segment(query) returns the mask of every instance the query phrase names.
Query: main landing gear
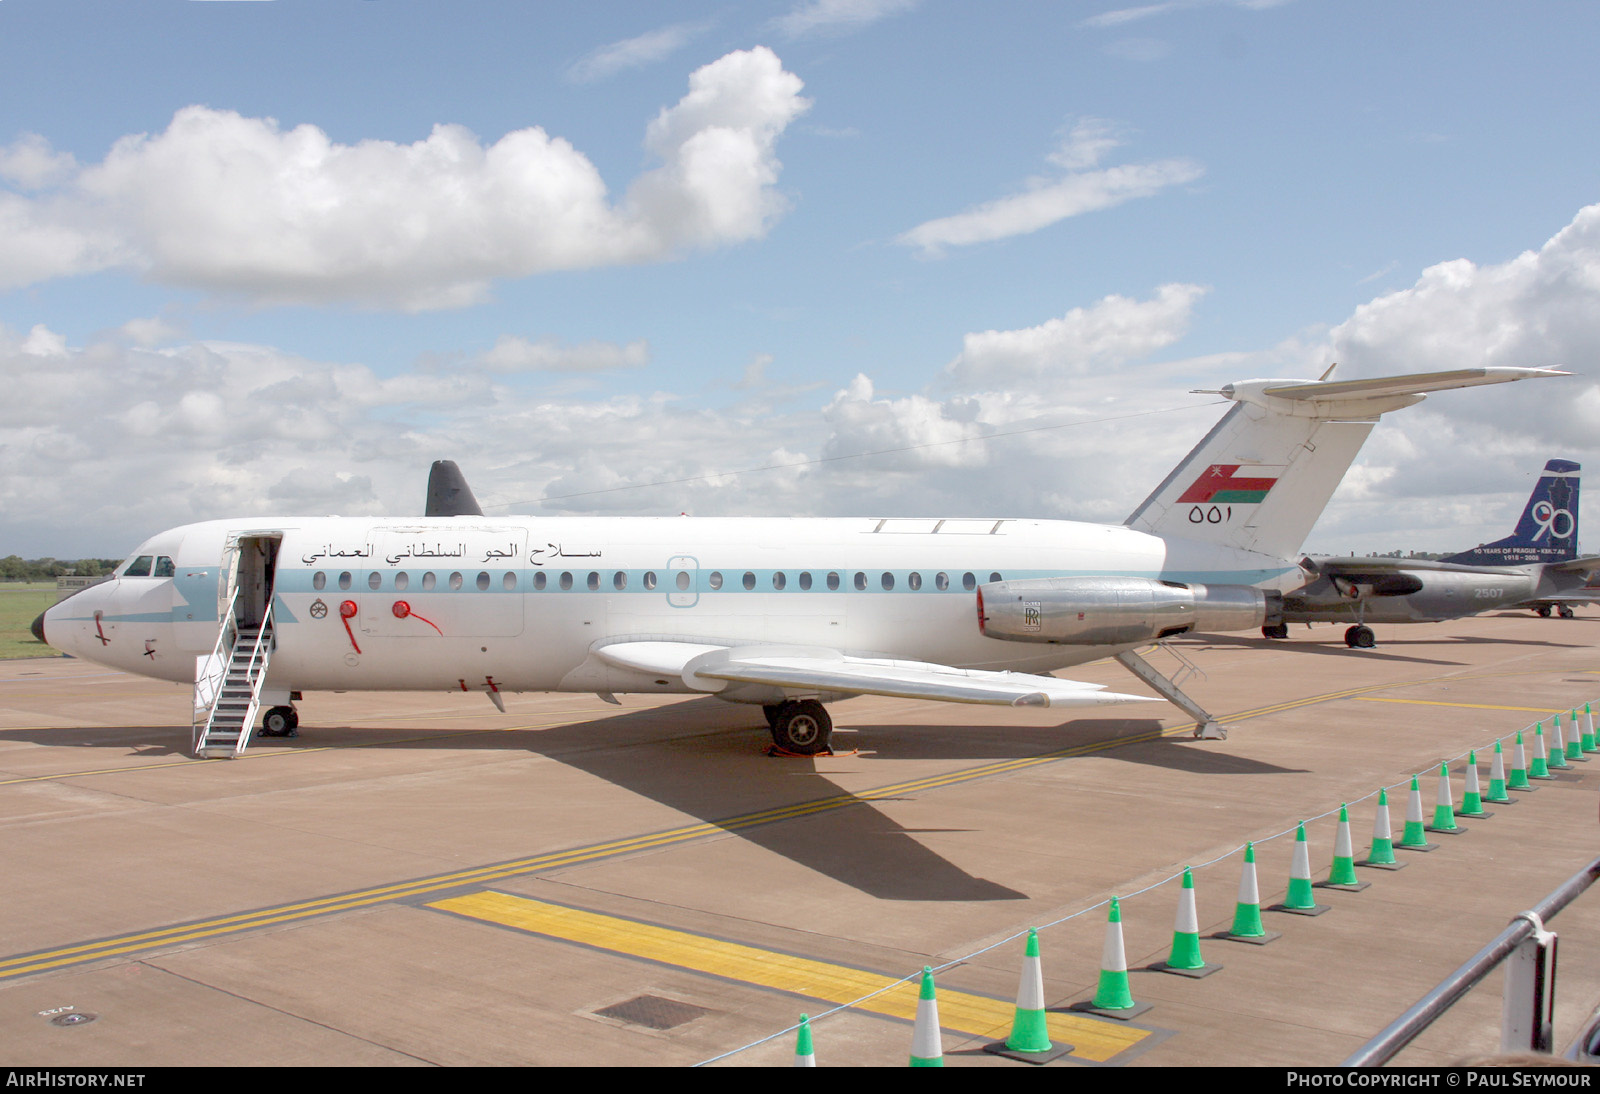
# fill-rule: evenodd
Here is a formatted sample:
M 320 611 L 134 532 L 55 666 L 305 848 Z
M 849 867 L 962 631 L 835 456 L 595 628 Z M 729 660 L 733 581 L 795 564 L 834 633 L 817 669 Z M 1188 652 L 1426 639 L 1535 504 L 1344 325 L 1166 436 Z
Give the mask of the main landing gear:
M 1563 604 L 1555 606 L 1555 612 L 1560 618 L 1570 619 L 1575 617 L 1575 612 L 1571 606 Z M 1550 618 L 1552 608 L 1548 605 L 1541 605 L 1533 609 L 1540 618 Z
M 791 700 L 764 706 L 763 710 L 768 720 L 774 745 L 782 751 L 802 755 L 816 755 L 830 751 L 832 726 L 831 719 L 820 701 L 809 699 L 805 700 Z
M 1359 623 L 1347 629 L 1344 636 L 1347 645 L 1351 648 L 1369 649 L 1374 648 L 1376 644 L 1375 635 L 1371 628 Z
M 273 706 L 263 715 L 259 735 L 265 737 L 297 737 L 298 714 L 294 707 L 290 705 Z
M 1281 623 L 1266 625 L 1261 628 L 1263 637 L 1269 639 L 1286 639 L 1288 636 L 1288 624 L 1280 622 Z

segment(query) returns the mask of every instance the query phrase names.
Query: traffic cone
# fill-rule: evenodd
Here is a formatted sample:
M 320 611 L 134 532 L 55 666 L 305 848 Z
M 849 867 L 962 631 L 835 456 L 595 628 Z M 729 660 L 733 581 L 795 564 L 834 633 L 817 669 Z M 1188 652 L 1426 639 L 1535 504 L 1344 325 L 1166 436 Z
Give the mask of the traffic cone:
M 1597 744 L 1594 728 L 1594 721 L 1590 703 L 1586 703 L 1584 728 L 1581 737 L 1581 747 L 1584 754 L 1600 752 L 1600 748 Z
M 1582 741 L 1582 733 L 1580 729 L 1578 716 L 1574 707 L 1569 713 L 1569 726 L 1566 736 L 1566 745 L 1565 752 L 1567 761 L 1588 762 L 1583 754 Z
M 1494 815 L 1482 808 L 1482 798 L 1475 750 L 1469 752 L 1469 757 L 1465 770 L 1463 807 L 1456 812 L 1458 816 L 1484 818 Z
M 1110 902 L 1107 927 L 1102 956 L 1102 968 L 1093 1002 L 1094 1007 L 1101 1010 L 1126 1010 L 1135 1006 L 1127 973 L 1119 900 L 1113 896 Z
M 942 1067 L 942 1042 L 934 981 L 931 967 L 923 967 L 910 1058 L 910 1067 Z
M 807 1014 L 801 1014 L 797 1036 L 795 1057 L 792 1067 L 815 1067 L 816 1063 L 813 1045 L 812 1033 L 809 1024 L 809 1020 Z
M 1270 932 L 1264 929 L 1261 917 L 1260 901 L 1253 843 L 1247 843 L 1237 898 L 1236 911 L 1231 929 L 1218 935 L 1224 939 L 1263 945 L 1281 936 L 1281 932 Z
M 1193 978 L 1200 978 L 1218 970 L 1220 966 L 1207 964 L 1200 953 L 1199 930 L 1192 871 L 1186 867 L 1182 878 L 1172 946 L 1168 961 L 1155 964 L 1154 969 Z
M 1309 849 L 1303 821 L 1297 827 L 1289 884 L 1285 900 L 1279 904 L 1272 906 L 1272 910 L 1312 916 L 1326 912 L 1330 907 L 1316 904 L 1313 894 L 1309 860 Z
M 1395 870 L 1402 869 L 1405 864 L 1398 862 L 1394 855 L 1389 808 L 1386 790 L 1380 788 L 1376 810 L 1373 838 L 1368 857 L 1359 864 L 1363 866 Z
M 1132 997 L 1126 965 L 1119 900 L 1113 896 L 1111 900 L 1102 957 L 1102 967 L 1096 992 L 1092 1000 L 1073 1004 L 1071 1009 L 1093 1013 L 1123 1020 L 1131 1019 L 1151 1009 L 1152 1004 L 1135 1002 Z
M 1456 824 L 1453 797 L 1446 763 L 1442 762 L 1440 766 L 1438 790 L 1432 825 L 1426 830 L 1439 832 L 1454 833 L 1465 831 Z
M 1513 755 L 1512 767 L 1507 785 L 1509 789 L 1532 790 L 1530 783 L 1525 748 L 1521 730 L 1516 733 L 1515 749 Z
M 1541 722 L 1536 723 L 1533 745 L 1533 757 L 1528 774 L 1529 778 L 1547 779 L 1551 778 L 1548 771 L 1547 750 Z
M 1567 763 L 1566 749 L 1560 714 L 1558 712 L 1553 718 L 1552 731 L 1547 766 L 1550 770 L 1569 769 L 1571 765 Z M 1576 728 L 1574 721 L 1574 733 Z
M 1492 759 L 1490 785 L 1488 796 L 1483 800 L 1498 804 L 1511 804 L 1512 800 L 1507 793 L 1507 781 L 1505 773 L 1503 750 L 1501 740 L 1496 738 Z
M 1074 1046 L 1058 1042 L 1053 1044 L 1049 1037 L 1037 931 L 1029 929 L 1018 987 L 1016 1008 L 1012 1030 L 1006 1041 L 986 1044 L 984 1051 L 1036 1064 L 1048 1063 L 1070 1053 Z
M 1358 880 L 1354 869 L 1353 850 L 1347 804 L 1342 802 L 1336 834 L 1334 854 L 1329 876 L 1325 882 L 1319 883 L 1319 887 L 1340 889 L 1346 891 L 1360 891 L 1371 884 Z
M 1013 1029 L 1005 1044 L 1011 1051 L 1036 1053 L 1049 1051 L 1052 1047 L 1048 1034 L 1043 995 L 1042 970 L 1036 929 L 1030 929 L 1025 946 L 1025 952 L 1019 983 Z
M 1420 790 L 1418 776 L 1413 776 L 1408 797 L 1407 814 L 1399 847 L 1406 850 L 1430 851 L 1438 846 L 1428 842 L 1424 833 Z

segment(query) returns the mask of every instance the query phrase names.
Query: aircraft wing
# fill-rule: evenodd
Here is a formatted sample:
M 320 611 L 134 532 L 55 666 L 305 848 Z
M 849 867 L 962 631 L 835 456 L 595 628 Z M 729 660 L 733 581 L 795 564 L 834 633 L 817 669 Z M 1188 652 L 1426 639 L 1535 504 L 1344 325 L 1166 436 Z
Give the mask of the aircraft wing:
M 690 686 L 713 694 L 731 684 L 755 684 L 805 693 L 832 692 L 1021 707 L 1070 707 L 1104 705 L 1126 702 L 1159 702 L 1164 700 L 1105 691 L 1105 686 L 1025 673 L 964 669 L 924 662 L 858 657 L 819 647 L 753 646 L 737 647 L 666 641 L 639 641 L 608 644 L 593 651 L 600 660 L 616 667 L 657 674 L 671 672 L 681 676 Z
M 1353 580 L 1368 576 L 1389 575 L 1411 571 L 1436 571 L 1495 575 L 1511 567 L 1476 566 L 1446 563 L 1434 560 L 1360 556 L 1340 557 L 1317 556 L 1304 558 L 1301 563 L 1302 567 L 1315 574 L 1332 577 L 1344 577 Z

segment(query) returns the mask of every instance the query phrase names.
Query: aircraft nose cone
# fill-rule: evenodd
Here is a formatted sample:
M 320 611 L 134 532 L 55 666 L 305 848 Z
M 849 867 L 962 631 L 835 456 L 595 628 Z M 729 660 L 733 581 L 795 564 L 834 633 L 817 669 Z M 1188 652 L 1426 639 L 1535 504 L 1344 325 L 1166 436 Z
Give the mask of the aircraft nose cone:
M 31 632 L 36 639 L 42 643 L 48 644 L 44 630 L 45 613 L 41 612 L 32 623 L 30 628 Z

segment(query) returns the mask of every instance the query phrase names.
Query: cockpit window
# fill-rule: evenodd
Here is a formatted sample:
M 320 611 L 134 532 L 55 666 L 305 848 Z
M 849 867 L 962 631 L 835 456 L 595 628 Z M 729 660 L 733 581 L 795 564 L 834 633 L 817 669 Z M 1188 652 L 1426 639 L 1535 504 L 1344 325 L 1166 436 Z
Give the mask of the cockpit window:
M 151 575 L 153 556 L 141 555 L 134 559 L 123 572 L 123 577 L 142 577 Z
M 173 577 L 175 574 L 175 566 L 172 558 L 168 556 L 159 556 L 156 560 L 153 572 L 153 577 Z

